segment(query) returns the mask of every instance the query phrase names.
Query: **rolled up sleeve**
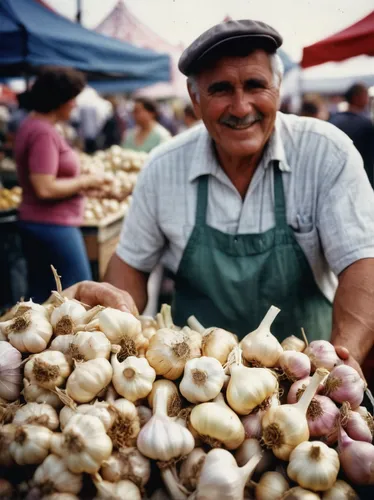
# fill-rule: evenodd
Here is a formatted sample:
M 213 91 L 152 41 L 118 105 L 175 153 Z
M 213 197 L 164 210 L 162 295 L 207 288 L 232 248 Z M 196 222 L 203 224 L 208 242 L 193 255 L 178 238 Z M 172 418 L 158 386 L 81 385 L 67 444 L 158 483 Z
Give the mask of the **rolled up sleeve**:
M 326 259 L 334 273 L 338 275 L 346 268 L 356 261 L 365 258 L 374 258 L 374 194 L 364 169 L 361 156 L 348 138 L 342 144 L 342 149 L 329 153 L 325 168 L 321 174 L 319 195 L 317 205 L 317 227 Z
M 157 264 L 162 256 L 165 243 L 165 238 L 160 228 L 158 221 L 158 208 L 157 191 L 152 162 L 145 166 L 138 179 L 129 211 L 123 225 L 118 246 L 117 245 L 116 253 L 124 262 L 138 270 L 149 273 Z

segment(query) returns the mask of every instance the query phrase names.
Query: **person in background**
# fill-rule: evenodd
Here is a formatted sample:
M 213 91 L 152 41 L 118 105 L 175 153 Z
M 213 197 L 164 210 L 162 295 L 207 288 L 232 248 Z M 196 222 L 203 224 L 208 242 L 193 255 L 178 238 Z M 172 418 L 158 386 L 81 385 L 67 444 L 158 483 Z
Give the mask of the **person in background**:
M 54 285 L 50 264 L 53 264 L 61 276 L 65 286 L 71 285 L 78 281 L 90 279 L 91 275 L 89 263 L 79 226 L 83 219 L 84 199 L 82 195 L 86 190 L 102 186 L 107 181 L 100 175 L 80 175 L 78 157 L 55 128 L 57 123 L 68 121 L 75 104 L 75 99 L 85 86 L 84 74 L 71 69 L 54 68 L 47 70 L 38 77 L 30 90 L 23 94 L 22 101 L 27 100 L 27 108 L 33 110 L 20 126 L 15 139 L 15 156 L 19 181 L 23 191 L 23 196 L 19 211 L 19 226 L 28 268 L 29 294 L 36 302 L 41 303 L 47 299 Z
M 84 150 L 87 154 L 91 154 L 95 153 L 98 148 L 97 140 L 102 124 L 100 121 L 98 114 L 98 111 L 95 105 L 89 104 L 85 104 L 80 106 L 78 112 L 79 129 L 79 133 L 83 141 L 84 146 Z
M 134 103 L 133 116 L 136 126 L 126 134 L 126 138 L 123 144 L 124 148 L 140 151 L 149 152 L 158 145 L 168 140 L 172 135 L 161 125 L 157 122 L 158 118 L 158 110 L 156 104 L 148 98 L 137 98 Z
M 120 145 L 126 130 L 126 125 L 125 121 L 120 115 L 118 111 L 118 104 L 117 100 L 115 96 L 107 96 L 106 99 L 112 106 L 112 110 L 102 129 L 101 134 L 103 137 L 102 143 L 102 147 L 104 150 L 109 148 L 114 145 Z
M 186 129 L 188 129 L 202 122 L 199 120 L 196 116 L 192 105 L 188 104 L 184 109 L 184 122 Z
M 336 113 L 328 120 L 348 135 L 352 140 L 355 146 L 361 155 L 364 163 L 364 167 L 372 187 L 374 187 L 374 126 L 370 119 L 365 116 L 369 102 L 368 90 L 364 84 L 357 83 L 349 88 L 345 95 L 348 106 L 348 111 Z
M 318 106 L 313 102 L 305 100 L 302 103 L 302 104 L 300 112 L 300 116 L 318 118 L 319 112 Z

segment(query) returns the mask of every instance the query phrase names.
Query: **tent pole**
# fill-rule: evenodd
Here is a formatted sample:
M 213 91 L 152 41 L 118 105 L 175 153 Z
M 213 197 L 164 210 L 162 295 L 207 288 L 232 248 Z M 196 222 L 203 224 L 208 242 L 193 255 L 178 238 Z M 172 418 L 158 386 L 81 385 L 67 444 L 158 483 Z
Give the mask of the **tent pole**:
M 77 8 L 76 21 L 78 24 L 82 24 L 82 0 L 77 0 Z

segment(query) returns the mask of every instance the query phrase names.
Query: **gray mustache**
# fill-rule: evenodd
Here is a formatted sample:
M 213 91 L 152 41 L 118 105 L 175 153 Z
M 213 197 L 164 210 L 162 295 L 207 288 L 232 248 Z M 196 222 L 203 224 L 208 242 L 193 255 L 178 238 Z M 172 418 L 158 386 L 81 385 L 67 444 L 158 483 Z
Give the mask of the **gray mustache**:
M 233 115 L 225 116 L 220 119 L 219 123 L 231 127 L 235 128 L 236 127 L 244 127 L 262 119 L 263 115 L 259 113 L 255 115 L 252 114 L 247 116 L 243 118 L 239 118 Z

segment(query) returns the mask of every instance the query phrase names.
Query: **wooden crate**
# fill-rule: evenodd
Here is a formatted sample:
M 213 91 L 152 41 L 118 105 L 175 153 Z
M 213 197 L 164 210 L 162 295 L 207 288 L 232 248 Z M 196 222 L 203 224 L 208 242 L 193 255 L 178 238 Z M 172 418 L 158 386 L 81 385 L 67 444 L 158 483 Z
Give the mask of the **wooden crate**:
M 81 228 L 84 238 L 88 257 L 90 261 L 94 280 L 98 281 L 102 281 L 110 259 L 114 252 L 118 243 L 123 221 L 123 211 L 115 214 L 112 214 L 97 222 L 84 223 L 84 224 Z

